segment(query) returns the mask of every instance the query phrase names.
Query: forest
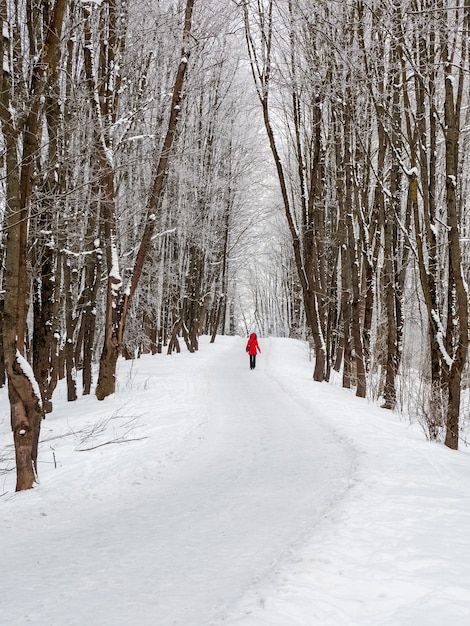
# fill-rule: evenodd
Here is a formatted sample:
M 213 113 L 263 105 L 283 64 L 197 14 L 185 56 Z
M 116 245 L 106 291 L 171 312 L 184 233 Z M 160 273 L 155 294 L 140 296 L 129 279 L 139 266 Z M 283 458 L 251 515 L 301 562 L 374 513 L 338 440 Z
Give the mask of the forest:
M 314 381 L 328 381 L 333 370 L 341 373 L 343 387 L 388 409 L 406 412 L 422 425 L 428 437 L 457 451 L 467 403 L 470 245 L 470 101 L 469 0 L 0 0 L 2 71 L 0 75 L 0 225 L 0 385 L 8 385 L 18 490 L 30 489 L 35 481 L 41 422 L 53 409 L 55 387 L 65 379 L 69 402 L 93 393 L 99 402 L 114 393 L 117 358 L 134 359 L 145 353 L 196 352 L 201 335 L 258 333 L 262 336 L 291 337 L 310 342 Z

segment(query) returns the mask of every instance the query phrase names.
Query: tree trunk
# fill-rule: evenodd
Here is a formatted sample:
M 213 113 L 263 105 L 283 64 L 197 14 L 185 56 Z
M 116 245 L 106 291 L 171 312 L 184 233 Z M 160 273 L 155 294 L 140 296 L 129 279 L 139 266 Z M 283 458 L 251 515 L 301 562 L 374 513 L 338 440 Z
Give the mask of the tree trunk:
M 174 82 L 170 114 L 166 133 L 156 170 L 148 203 L 146 220 L 138 251 L 135 260 L 128 290 L 118 292 L 121 288 L 120 279 L 116 282 L 116 274 L 110 271 L 108 282 L 108 300 L 114 303 L 107 307 L 113 309 L 106 315 L 105 343 L 100 360 L 100 366 L 96 393 L 97 399 L 103 399 L 115 392 L 115 375 L 117 359 L 122 346 L 125 324 L 130 307 L 142 274 L 145 261 L 148 254 L 155 227 L 156 217 L 159 213 L 168 174 L 171 152 L 178 125 L 186 73 L 190 51 L 190 39 L 193 11 L 195 0 L 187 0 L 186 4 L 181 58 Z M 100 157 L 105 168 L 109 169 L 109 162 L 106 152 L 100 148 Z M 99 141 L 98 146 L 103 145 Z
M 449 266 L 451 278 L 448 285 L 448 299 L 453 302 L 453 306 L 449 307 L 452 317 L 452 325 L 455 335 L 451 345 L 455 345 L 452 362 L 448 376 L 448 406 L 445 443 L 451 449 L 458 449 L 461 385 L 462 375 L 468 353 L 468 330 L 469 316 L 468 311 L 469 301 L 466 281 L 462 271 L 462 263 L 461 244 L 459 228 L 460 214 L 457 204 L 458 162 L 459 148 L 460 114 L 462 104 L 463 76 L 464 71 L 462 65 L 460 68 L 456 94 L 454 94 L 454 78 L 452 74 L 452 67 L 447 50 L 447 45 L 444 45 L 445 73 L 445 107 L 446 187 L 446 197 L 448 228 L 449 258 Z M 469 16 L 467 22 L 467 37 L 468 35 L 468 24 Z M 465 53 L 467 49 L 464 43 Z M 450 344 L 447 351 L 450 352 Z
M 56 62 L 59 51 L 59 43 L 67 0 L 57 0 L 48 29 L 42 53 L 33 69 L 29 97 L 28 113 L 22 136 L 22 154 L 20 164 L 18 160 L 20 132 L 15 126 L 12 78 L 15 74 L 15 59 L 9 58 L 9 50 L 4 50 L 2 41 L 3 74 L 0 107 L 6 154 L 6 201 L 5 224 L 8 234 L 6 250 L 4 283 L 5 297 L 4 332 L 5 363 L 7 372 L 12 426 L 17 466 L 17 490 L 32 488 L 36 476 L 39 433 L 43 410 L 40 391 L 31 368 L 24 357 L 30 284 L 27 269 L 28 247 L 28 231 L 34 175 L 34 165 L 39 143 L 41 99 L 50 73 Z M 6 7 L 4 2 L 0 9 L 4 23 L 3 36 L 7 36 Z
M 5 361 L 4 354 L 3 327 L 4 325 L 3 319 L 4 315 L 4 301 L 2 297 L 0 300 L 0 388 L 4 386 L 6 381 Z

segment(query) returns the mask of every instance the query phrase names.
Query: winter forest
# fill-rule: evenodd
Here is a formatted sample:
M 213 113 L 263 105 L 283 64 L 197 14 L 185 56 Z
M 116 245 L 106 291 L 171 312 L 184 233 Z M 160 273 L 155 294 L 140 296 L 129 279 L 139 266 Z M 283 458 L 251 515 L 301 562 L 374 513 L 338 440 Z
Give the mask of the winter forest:
M 470 4 L 465 0 L 0 0 L 2 73 L 0 106 L 1 142 L 0 386 L 7 385 L 19 491 L 34 485 L 41 421 L 54 407 L 54 390 L 64 378 L 70 403 L 90 393 L 100 401 L 114 393 L 117 358 L 134 359 L 145 353 L 196 352 L 200 336 L 248 334 L 309 340 L 314 381 L 328 381 L 333 370 L 341 374 L 342 386 L 387 408 L 407 412 L 423 426 L 429 438 L 458 449 L 468 384 L 468 353 L 470 245 Z

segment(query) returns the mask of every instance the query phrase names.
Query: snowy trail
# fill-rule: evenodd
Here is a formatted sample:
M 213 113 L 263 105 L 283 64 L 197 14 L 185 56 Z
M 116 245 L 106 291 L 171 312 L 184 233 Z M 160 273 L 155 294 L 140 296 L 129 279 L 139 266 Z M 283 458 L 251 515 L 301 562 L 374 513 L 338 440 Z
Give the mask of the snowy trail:
M 136 361 L 119 361 L 117 393 L 100 404 L 92 395 L 68 404 L 63 384 L 54 395 L 54 412 L 43 422 L 39 456 L 40 486 L 16 495 L 7 390 L 0 387 L 0 556 L 2 564 L 0 591 L 0 626 L 381 626 L 467 626 L 470 622 L 470 448 L 464 444 L 458 453 L 425 439 L 420 425 L 356 397 L 334 380 L 329 384 L 314 383 L 307 344 L 289 339 L 262 339 L 257 369 L 250 372 L 242 338 L 219 337 L 213 346 L 203 337 L 197 354 L 144 356 Z M 468 419 L 462 432 L 468 442 Z
M 346 463 L 341 464 L 342 452 L 327 433 L 322 433 L 309 415 L 281 392 L 262 370 L 269 354 L 258 359 L 259 367 L 252 373 L 243 360 L 230 358 L 206 371 L 208 379 L 208 406 L 210 427 L 202 444 L 167 480 L 158 499 L 167 503 L 174 526 L 164 529 L 169 517 L 165 514 L 160 521 L 163 540 L 159 549 L 168 552 L 163 560 L 167 565 L 173 561 L 169 569 L 162 569 L 157 577 L 166 581 L 166 593 L 172 597 L 172 607 L 158 613 L 170 617 L 169 624 L 204 624 L 212 611 L 220 617 L 222 609 L 241 597 L 248 587 L 270 575 L 277 563 L 289 555 L 289 549 L 311 531 L 316 519 L 324 512 L 335 492 L 334 483 L 341 487 L 345 482 Z M 192 597 L 193 606 L 186 606 L 182 599 Z M 175 561 L 174 546 L 179 544 L 181 549 Z M 324 483 L 331 484 L 331 489 L 325 492 Z M 194 586 L 197 590 L 197 607 L 194 598 Z M 186 572 L 182 581 L 180 571 Z
M 24 534 L 18 535 L 13 518 L 2 524 L 2 558 L 19 566 L 10 575 L 0 598 L 0 624 L 78 625 L 87 622 L 93 626 L 138 624 L 142 626 L 198 626 L 221 623 L 248 591 L 267 581 L 301 544 L 314 534 L 315 525 L 347 487 L 351 459 L 329 429 L 283 390 L 269 370 L 283 354 L 272 349 L 269 340 L 264 340 L 256 371 L 250 371 L 241 339 L 233 339 L 195 366 L 195 355 L 171 363 L 181 380 L 187 381 L 178 411 L 188 413 L 193 422 L 190 436 L 183 438 L 177 454 L 168 453 L 163 468 L 157 464 L 162 430 L 156 432 L 147 443 L 126 449 L 123 457 L 113 456 L 103 447 L 101 463 L 109 462 L 108 477 L 97 475 L 100 484 L 93 486 L 94 466 L 83 465 L 82 479 L 91 478 L 81 486 L 80 477 L 70 478 L 71 494 L 58 495 L 58 482 L 41 497 L 41 487 L 31 496 L 20 494 L 19 507 L 32 507 L 30 519 L 24 519 Z M 126 480 L 121 477 L 119 490 L 110 478 L 124 471 L 129 463 L 135 464 L 134 478 Z M 19 589 L 28 589 L 19 606 L 14 599 Z M 167 389 L 169 397 L 178 393 L 178 388 Z

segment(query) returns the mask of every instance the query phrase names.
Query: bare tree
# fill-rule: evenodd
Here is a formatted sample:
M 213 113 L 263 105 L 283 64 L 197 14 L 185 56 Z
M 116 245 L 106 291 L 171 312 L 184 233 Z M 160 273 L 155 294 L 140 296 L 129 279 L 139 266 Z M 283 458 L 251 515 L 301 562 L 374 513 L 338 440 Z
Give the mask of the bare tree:
M 4 36 L 2 46 L 2 58 L 8 60 L 7 66 L 4 60 L 0 108 L 0 115 L 5 143 L 7 176 L 5 229 L 7 234 L 6 244 L 4 286 L 5 293 L 3 327 L 5 364 L 7 372 L 12 426 L 15 447 L 17 471 L 17 491 L 32 488 L 36 476 L 39 432 L 44 410 L 40 390 L 26 358 L 25 346 L 30 285 L 27 264 L 28 229 L 34 178 L 34 164 L 38 152 L 42 96 L 53 73 L 59 52 L 60 38 L 67 4 L 65 0 L 56 0 L 41 51 L 33 68 L 27 97 L 26 118 L 22 121 L 15 93 L 22 78 L 21 64 L 22 60 L 21 48 L 23 44 L 15 30 L 8 14 L 6 4 L 2 3 L 2 23 L 4 35 L 9 32 L 9 37 Z
M 463 112 L 463 95 L 466 84 L 465 75 L 469 68 L 470 5 L 467 1 L 462 19 L 456 18 L 451 22 L 444 13 L 443 26 L 440 30 L 440 42 L 444 66 L 444 117 L 446 194 L 447 225 L 449 256 L 448 313 L 446 336 L 446 351 L 451 360 L 444 359 L 448 382 L 448 403 L 445 444 L 452 449 L 458 449 L 460 407 L 462 375 L 468 353 L 469 312 L 468 314 L 469 299 L 466 279 L 463 272 L 460 226 L 462 219 L 462 202 L 459 196 L 460 181 L 459 162 L 459 154 L 461 123 Z M 456 44 L 453 34 L 456 24 L 463 34 Z
M 168 174 L 171 152 L 180 115 L 181 102 L 190 52 L 191 42 L 190 38 L 195 0 L 186 0 L 181 56 L 175 79 L 167 129 L 157 165 L 147 206 L 147 213 L 143 232 L 131 275 L 128 287 L 124 292 L 117 262 L 115 243 L 111 232 L 108 240 L 111 254 L 108 253 L 108 289 L 105 340 L 100 362 L 100 369 L 96 391 L 97 399 L 103 399 L 115 391 L 115 374 L 117 359 L 123 344 L 123 336 L 126 319 L 141 276 L 155 227 L 155 223 L 160 207 Z M 102 153 L 102 166 L 107 177 L 110 173 L 108 153 Z M 108 200 L 112 201 L 111 179 Z M 115 219 L 111 213 L 108 219 L 111 223 Z

